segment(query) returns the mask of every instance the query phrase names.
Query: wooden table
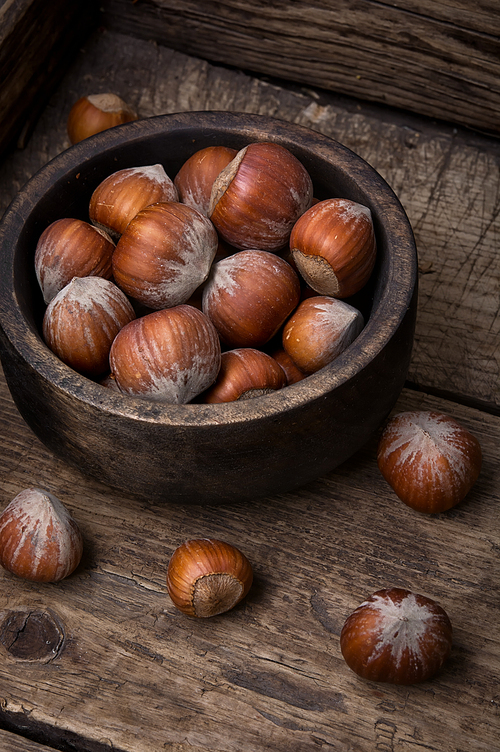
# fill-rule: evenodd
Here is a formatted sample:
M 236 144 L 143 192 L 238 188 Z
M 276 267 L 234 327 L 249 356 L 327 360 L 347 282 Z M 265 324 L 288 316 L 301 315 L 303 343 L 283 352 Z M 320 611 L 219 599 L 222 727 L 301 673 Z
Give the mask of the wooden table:
M 376 751 L 497 752 L 500 748 L 500 567 L 500 426 L 499 335 L 500 141 L 476 133 L 308 88 L 290 87 L 187 56 L 156 44 L 100 29 L 87 42 L 41 116 L 26 148 L 8 156 L 0 167 L 0 212 L 34 171 L 68 145 L 64 126 L 70 106 L 81 94 L 115 90 L 146 116 L 177 111 L 219 109 L 263 113 L 305 125 L 338 139 L 370 162 L 390 183 L 405 206 L 416 235 L 420 268 L 419 311 L 414 351 L 407 384 L 395 409 L 434 408 L 456 417 L 479 438 L 485 455 L 481 477 L 465 501 L 447 513 L 425 517 L 402 505 L 381 477 L 375 459 L 377 436 L 342 467 L 297 492 L 238 505 L 205 508 L 195 505 L 151 504 L 114 491 L 63 464 L 36 439 L 17 412 L 4 380 L 0 378 L 0 505 L 4 506 L 22 489 L 33 485 L 53 491 L 72 510 L 85 536 L 85 556 L 76 573 L 59 584 L 37 585 L 0 572 L 0 747 L 7 752 L 47 752 L 51 749 L 93 752 L 247 752 Z M 419 686 L 399 687 L 362 681 L 347 668 L 340 653 L 339 634 L 346 616 L 369 594 L 384 586 L 406 587 L 436 599 L 447 611 L 455 628 L 452 658 L 436 678 Z M 184 539 L 200 536 L 218 537 L 238 545 L 254 564 L 255 582 L 246 600 L 230 613 L 207 620 L 188 619 L 175 610 L 166 592 L 165 575 L 170 554 Z

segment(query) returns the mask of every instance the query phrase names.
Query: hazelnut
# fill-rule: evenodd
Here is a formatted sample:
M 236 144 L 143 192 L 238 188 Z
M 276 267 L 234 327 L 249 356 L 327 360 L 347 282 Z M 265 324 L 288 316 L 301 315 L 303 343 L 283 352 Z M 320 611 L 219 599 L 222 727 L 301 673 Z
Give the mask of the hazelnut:
M 375 234 L 370 209 L 351 200 L 336 198 L 318 202 L 299 218 L 291 231 L 290 240 L 290 250 L 299 273 L 310 287 L 322 295 L 328 295 L 338 298 L 348 298 L 363 288 L 369 279 L 375 264 L 376 252 Z
M 240 150 L 236 156 L 214 181 L 208 214 L 223 240 L 240 249 L 257 249 L 274 252 L 285 247 L 289 239 L 292 227 L 299 217 L 312 205 L 312 181 L 305 167 L 288 149 L 275 143 L 252 143 Z
M 221 358 L 221 365 L 218 376 L 214 384 L 203 396 L 203 402 L 213 404 L 253 398 L 270 393 L 282 388 L 286 385 L 286 376 L 284 371 L 278 363 L 269 355 L 259 350 L 251 348 L 239 348 L 234 350 L 223 352 Z
M 249 250 L 238 252 L 214 264 L 203 291 L 202 306 L 204 311 L 213 322 L 223 342 L 230 347 L 260 347 L 271 339 L 298 304 L 300 296 L 300 282 L 297 275 L 289 264 L 280 257 L 266 251 Z
M 46 309 L 43 321 L 43 334 L 46 344 L 62 361 L 75 370 L 89 377 L 97 377 L 109 370 L 109 351 L 114 338 L 121 328 L 136 317 L 133 308 L 127 297 L 113 282 L 97 277 L 75 278 L 59 292 Z
M 196 209 L 205 215 L 209 214 L 210 200 L 213 183 L 220 173 L 237 154 L 237 150 L 229 147 L 221 146 L 208 146 L 192 155 L 182 166 L 174 179 L 174 183 L 178 191 L 180 201 Z
M 246 596 L 251 586 L 253 578 L 252 568 L 248 560 L 241 551 L 229 544 L 215 539 L 193 539 L 185 542 L 174 551 L 169 563 L 167 573 L 167 589 L 174 605 L 184 614 L 196 617 L 210 617 L 229 611 Z
M 37 244 L 35 254 L 35 271 L 46 305 L 75 277 L 98 276 L 110 280 L 112 273 L 111 259 L 115 246 L 110 236 L 104 231 L 80 219 L 64 218 L 53 222 L 42 233 Z
M 171 179 L 166 173 L 161 163 L 137 167 L 121 169 L 113 173 L 103 180 L 95 189 L 92 194 L 89 205 L 89 216 L 92 223 L 105 229 L 117 239 L 125 230 L 131 220 L 145 207 L 156 203 L 174 201 L 178 201 L 178 193 Z
M 187 403 L 206 389 L 215 381 L 220 367 L 221 353 L 220 342 L 213 324 L 203 313 L 193 306 L 183 304 L 175 307 L 153 312 L 133 321 L 122 329 L 113 342 L 110 353 L 110 364 L 112 373 L 121 392 L 155 401 L 164 401 L 170 403 Z
M 423 513 L 436 513 L 446 511 L 463 500 L 478 478 L 482 461 L 482 454 L 479 442 L 472 434 L 454 419 L 440 412 L 415 410 L 400 413 L 389 420 L 380 437 L 377 455 L 378 466 L 383 476 L 401 500 L 410 507 Z
M 299 369 L 285 350 L 281 346 L 270 353 L 270 354 L 282 368 L 285 373 L 287 385 L 297 383 L 306 377 L 306 374 Z
M 347 664 L 356 674 L 367 680 L 405 685 L 426 681 L 438 672 L 451 652 L 452 642 L 452 627 L 449 617 L 441 606 L 431 599 L 400 588 L 390 588 L 377 591 L 361 604 L 347 619 L 341 631 L 340 644 L 342 654 Z
M 357 309 L 345 302 L 331 297 L 317 295 L 303 300 L 284 326 L 282 336 L 283 348 L 301 372 L 308 374 L 314 373 L 338 357 L 358 336 L 364 325 L 363 316 Z
M 194 292 L 207 278 L 218 247 L 217 233 L 209 219 L 192 207 L 176 202 L 154 204 L 140 211 L 129 224 L 117 244 L 112 260 L 114 278 L 119 287 L 128 295 L 152 309 L 172 307 L 186 302 Z
M 68 116 L 67 127 L 68 136 L 73 145 L 88 137 L 112 127 L 138 119 L 137 115 L 133 109 L 117 95 L 110 93 L 82 96 L 72 107 Z
M 8 505 L 0 516 L 0 563 L 5 569 L 22 578 L 40 582 L 56 582 L 70 575 L 76 568 L 81 560 L 83 549 L 83 539 L 78 525 L 58 498 L 49 492 L 36 488 L 29 488 L 20 492 Z

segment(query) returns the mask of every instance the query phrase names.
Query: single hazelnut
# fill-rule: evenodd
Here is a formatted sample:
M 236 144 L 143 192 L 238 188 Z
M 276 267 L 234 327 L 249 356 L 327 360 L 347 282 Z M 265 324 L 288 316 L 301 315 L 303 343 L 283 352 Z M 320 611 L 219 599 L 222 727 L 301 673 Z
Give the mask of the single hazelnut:
M 415 510 L 426 513 L 438 513 L 448 510 L 463 500 L 478 478 L 482 462 L 481 444 L 468 430 L 451 417 L 436 411 L 424 411 L 416 410 L 399 413 L 389 420 L 380 437 L 377 454 L 377 462 L 382 475 L 402 501 Z
M 361 604 L 347 619 L 341 631 L 340 644 L 342 654 L 347 664 L 356 674 L 367 680 L 405 685 L 427 681 L 439 671 L 451 652 L 452 642 L 452 627 L 449 617 L 441 606 L 429 598 L 400 588 L 389 588 L 377 591 Z
M 208 214 L 222 239 L 239 249 L 257 249 L 274 252 L 284 248 L 289 240 L 291 229 L 299 217 L 311 206 L 313 189 L 310 176 L 303 164 L 286 148 L 278 144 L 257 142 L 250 144 L 239 151 L 236 156 L 214 181 Z
M 283 327 L 282 340 L 283 347 L 299 370 L 306 374 L 314 373 L 338 357 L 359 335 L 364 325 L 363 316 L 358 310 L 344 301 L 329 297 L 316 295 L 303 300 Z
M 111 347 L 110 356 L 111 371 L 121 392 L 130 395 L 175 404 L 188 402 L 205 390 L 215 381 L 220 367 L 221 353 L 220 341 L 212 323 L 203 313 L 193 306 L 183 304 L 178 306 L 153 312 L 133 321 L 122 329 L 115 338 Z
M 153 164 L 119 170 L 106 177 L 93 191 L 89 204 L 89 216 L 92 223 L 107 230 L 116 240 L 123 233 L 130 222 L 141 210 L 150 205 L 161 202 L 178 201 L 177 189 L 161 164 Z
M 199 286 L 207 279 L 218 245 L 217 233 L 209 219 L 192 207 L 176 202 L 154 204 L 140 211 L 129 224 L 117 244 L 112 260 L 114 278 L 116 283 L 126 294 L 152 309 L 160 309 L 185 303 Z
M 238 252 L 214 264 L 203 290 L 202 306 L 204 311 L 213 322 L 223 342 L 230 347 L 254 347 L 259 348 L 273 337 L 298 304 L 300 296 L 300 280 L 289 264 L 278 256 L 267 251 L 249 250 Z
M 241 551 L 229 544 L 215 539 L 193 539 L 185 542 L 174 551 L 169 563 L 167 573 L 167 588 L 174 605 L 184 614 L 196 617 L 210 617 L 229 611 L 246 596 L 251 586 L 253 578 L 252 568 L 248 560 Z
M 376 243 L 373 222 L 369 208 L 351 200 L 336 198 L 318 202 L 299 218 L 291 231 L 290 240 L 290 250 L 299 273 L 310 287 L 322 295 L 328 295 L 338 298 L 350 297 L 363 288 L 368 281 L 374 267 L 376 255 Z
M 273 350 L 270 354 L 273 359 L 279 364 L 285 373 L 287 385 L 295 384 L 302 380 L 306 377 L 306 374 L 298 368 L 292 359 L 282 347 L 280 347 Z
M 254 398 L 271 393 L 286 386 L 286 374 L 279 364 L 269 355 L 259 350 L 252 348 L 236 348 L 222 353 L 220 370 L 215 382 L 203 396 L 203 402 L 213 404 Z
M 75 277 L 98 276 L 110 280 L 112 273 L 111 259 L 115 246 L 110 236 L 104 231 L 80 219 L 64 218 L 52 222 L 42 233 L 38 241 L 35 252 L 35 271 L 46 305 Z
M 232 160 L 237 155 L 237 150 L 229 147 L 216 145 L 204 148 L 194 153 L 182 166 L 174 179 L 174 183 L 178 191 L 180 201 L 196 209 L 205 215 L 209 214 L 210 200 L 213 183 L 220 173 Z
M 83 540 L 79 527 L 66 508 L 57 497 L 46 491 L 36 488 L 29 488 L 20 492 L 8 505 L 0 516 L 0 564 L 7 570 L 24 579 L 41 582 L 57 582 L 71 574 L 79 564 L 83 551 Z
M 76 277 L 62 289 L 50 303 L 45 312 L 43 320 L 43 336 L 48 347 L 67 365 L 86 376 L 97 377 L 109 370 L 109 353 L 112 342 L 121 328 L 135 318 L 134 309 L 125 294 L 112 282 L 99 277 Z
M 88 137 L 112 127 L 138 119 L 136 112 L 116 94 L 106 93 L 104 94 L 88 95 L 81 98 L 75 102 L 70 111 L 67 123 L 67 130 L 69 138 L 73 145 Z

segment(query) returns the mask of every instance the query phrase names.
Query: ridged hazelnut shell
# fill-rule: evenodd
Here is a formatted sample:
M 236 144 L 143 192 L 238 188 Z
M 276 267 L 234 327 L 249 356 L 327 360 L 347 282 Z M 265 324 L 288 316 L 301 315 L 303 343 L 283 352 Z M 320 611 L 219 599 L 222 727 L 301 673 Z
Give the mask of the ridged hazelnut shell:
M 39 582 L 56 582 L 66 577 L 74 571 L 81 560 L 83 549 L 83 540 L 79 527 L 66 508 L 54 494 L 35 488 L 30 488 L 22 491 L 11 501 L 0 516 L 0 563 L 4 568 L 22 578 Z
M 115 245 L 110 236 L 104 231 L 80 219 L 64 218 L 51 223 L 43 232 L 38 241 L 35 252 L 35 271 L 46 305 L 75 277 L 98 276 L 109 280 L 113 274 L 111 260 Z
M 274 252 L 287 245 L 294 222 L 311 206 L 313 195 L 312 180 L 302 163 L 286 148 L 274 143 L 259 142 L 250 144 L 239 151 L 233 161 L 220 173 L 213 185 L 209 215 L 221 237 L 238 249 L 258 249 Z
M 439 671 L 451 652 L 452 642 L 452 627 L 449 617 L 441 606 L 430 598 L 399 588 L 388 588 L 376 592 L 360 605 L 347 619 L 341 631 L 340 644 L 342 654 L 348 666 L 362 678 L 372 681 L 406 685 L 427 681 Z
M 123 233 L 130 222 L 141 210 L 150 205 L 161 202 L 178 201 L 178 192 L 172 180 L 166 173 L 161 164 L 153 164 L 118 170 L 107 177 L 93 191 L 89 204 L 89 215 L 91 222 L 98 226 L 105 228 L 117 238 Z
M 253 578 L 252 568 L 248 560 L 240 550 L 230 544 L 214 539 L 193 539 L 185 542 L 174 551 L 169 563 L 167 573 L 167 588 L 174 605 L 184 614 L 196 617 L 209 617 L 223 613 L 231 609 L 246 596 L 251 586 Z
M 287 383 L 285 372 L 278 362 L 269 355 L 259 350 L 252 348 L 236 348 L 222 353 L 220 370 L 215 383 L 203 396 L 203 402 L 211 404 L 222 403 L 254 398 L 268 394 L 284 387 Z
M 71 143 L 75 144 L 95 134 L 117 125 L 132 121 L 137 119 L 137 114 L 128 104 L 117 95 L 110 93 L 82 96 L 72 107 L 69 114 L 67 124 L 67 131 Z
M 210 220 L 192 207 L 176 202 L 154 204 L 139 212 L 129 224 L 118 242 L 112 259 L 114 279 L 120 288 L 128 295 L 145 305 L 156 310 L 185 303 L 199 286 L 207 279 L 218 245 L 217 233 Z
M 213 184 L 220 173 L 236 156 L 238 150 L 224 146 L 209 146 L 194 153 L 182 166 L 174 179 L 174 183 L 178 191 L 180 201 L 194 208 L 208 216 L 210 205 L 210 200 Z
M 376 241 L 371 213 L 368 208 L 356 202 L 345 199 L 327 199 L 314 205 L 298 219 L 291 232 L 290 239 L 290 250 L 299 273 L 311 288 L 322 295 L 344 298 L 350 297 L 363 288 L 370 278 L 376 260 Z
M 46 344 L 62 361 L 75 370 L 87 376 L 97 377 L 109 370 L 109 352 L 113 341 L 120 329 L 135 318 L 135 312 L 128 298 L 113 282 L 97 277 L 75 278 L 59 292 L 46 309 L 43 320 L 43 334 Z
M 110 364 L 112 373 L 119 388 L 123 393 L 156 401 L 163 401 L 173 404 L 185 404 L 205 390 L 215 381 L 220 367 L 221 349 L 217 332 L 209 319 L 195 307 L 183 304 L 175 307 L 158 311 L 142 316 L 123 328 L 113 342 L 110 353 Z
M 223 342 L 230 347 L 261 347 L 273 337 L 298 304 L 300 297 L 300 282 L 298 276 L 287 262 L 274 254 L 264 251 L 249 250 L 238 252 L 214 264 L 209 277 L 204 287 L 202 302 L 203 311 L 211 318 Z
M 304 299 L 284 325 L 282 336 L 283 347 L 299 370 L 307 374 L 314 373 L 334 360 L 353 342 L 363 329 L 364 321 L 362 314 L 354 307 L 341 300 L 319 295 Z
M 436 411 L 416 411 L 402 412 L 389 420 L 380 437 L 377 454 L 377 462 L 382 475 L 402 501 L 415 510 L 426 513 L 437 513 L 446 511 L 462 501 L 475 483 L 481 470 L 482 458 L 481 446 L 477 438 L 457 421 L 449 416 Z

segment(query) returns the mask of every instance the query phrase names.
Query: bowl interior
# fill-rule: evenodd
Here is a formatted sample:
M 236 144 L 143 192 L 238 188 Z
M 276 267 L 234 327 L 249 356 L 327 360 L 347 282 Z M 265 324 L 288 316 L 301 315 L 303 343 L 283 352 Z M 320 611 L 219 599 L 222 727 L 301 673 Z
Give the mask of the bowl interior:
M 328 392 L 361 370 L 381 351 L 396 329 L 410 304 L 415 284 L 415 252 L 411 230 L 401 205 L 388 185 L 368 164 L 345 147 L 319 133 L 275 119 L 246 114 L 202 112 L 160 116 L 124 125 L 97 135 L 68 149 L 37 173 L 19 194 L 2 221 L 2 317 L 0 322 L 5 335 L 34 367 L 43 371 L 45 377 L 77 397 L 106 409 L 149 420 L 210 424 L 214 422 L 260 419 L 264 400 L 266 417 L 272 410 L 279 412 Z M 221 405 L 161 405 L 118 395 L 74 372 L 59 361 L 45 346 L 41 337 L 41 323 L 45 306 L 34 272 L 34 252 L 38 237 L 51 222 L 62 217 L 75 217 L 88 220 L 88 203 L 95 186 L 117 169 L 161 162 L 172 180 L 185 160 L 198 149 L 217 144 L 240 148 L 253 141 L 274 141 L 290 149 L 303 163 L 312 176 L 316 198 L 343 197 L 357 201 L 371 208 L 376 233 L 378 252 L 375 270 L 362 292 L 349 301 L 363 312 L 366 324 L 362 333 L 344 354 L 324 369 L 282 392 L 242 403 Z

